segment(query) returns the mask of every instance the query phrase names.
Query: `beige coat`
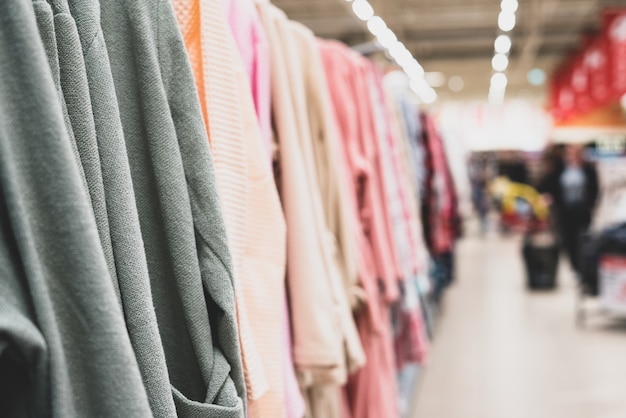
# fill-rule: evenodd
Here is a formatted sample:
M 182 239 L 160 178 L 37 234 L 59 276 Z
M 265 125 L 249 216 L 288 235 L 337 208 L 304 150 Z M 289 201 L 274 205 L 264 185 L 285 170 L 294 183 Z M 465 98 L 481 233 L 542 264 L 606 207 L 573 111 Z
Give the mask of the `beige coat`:
M 350 224 L 341 225 L 345 217 L 337 200 L 342 186 L 334 181 L 341 175 L 334 171 L 339 166 L 333 144 L 333 130 L 328 113 L 323 111 L 327 98 L 326 86 L 314 37 L 310 31 L 297 23 L 289 22 L 283 12 L 268 3 L 259 3 L 259 11 L 270 42 L 272 65 L 272 102 L 280 155 L 280 184 L 288 230 L 288 282 L 294 338 L 294 358 L 303 391 L 308 402 L 310 416 L 329 418 L 340 416 L 339 388 L 346 380 L 348 371 L 358 368 L 366 361 L 351 313 L 345 288 L 356 282 L 356 262 L 349 246 Z M 345 225 L 347 232 L 341 230 Z

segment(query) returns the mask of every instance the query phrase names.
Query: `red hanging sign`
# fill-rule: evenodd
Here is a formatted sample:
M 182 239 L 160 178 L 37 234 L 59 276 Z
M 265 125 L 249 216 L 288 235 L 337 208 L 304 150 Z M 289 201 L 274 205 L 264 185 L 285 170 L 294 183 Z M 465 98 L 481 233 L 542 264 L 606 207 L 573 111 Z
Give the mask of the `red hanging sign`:
M 584 54 L 584 63 L 588 73 L 589 89 L 589 93 L 594 106 L 601 106 L 607 104 L 611 98 L 611 81 L 609 63 L 609 44 L 604 33 L 601 33 L 592 40 Z
M 603 30 L 608 42 L 610 76 L 611 78 L 611 98 L 615 99 L 626 93 L 626 8 L 619 9 L 610 9 L 604 12 L 603 19 Z

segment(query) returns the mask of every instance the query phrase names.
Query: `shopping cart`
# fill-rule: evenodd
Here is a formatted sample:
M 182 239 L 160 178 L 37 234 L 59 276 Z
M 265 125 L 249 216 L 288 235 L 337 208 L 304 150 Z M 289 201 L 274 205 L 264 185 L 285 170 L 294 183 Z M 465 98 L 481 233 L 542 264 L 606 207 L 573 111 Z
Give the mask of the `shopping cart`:
M 529 185 L 508 181 L 507 179 L 499 178 L 493 182 L 491 189 L 492 194 L 500 215 L 501 230 L 530 234 L 548 230 L 549 208 L 542 195 L 535 189 Z
M 582 237 L 583 241 L 581 259 L 581 269 L 579 273 L 579 287 L 576 319 L 578 326 L 584 327 L 587 321 L 588 315 L 587 299 L 595 298 L 599 308 L 596 313 L 613 317 L 626 318 L 626 222 L 606 229 L 597 234 L 588 234 Z

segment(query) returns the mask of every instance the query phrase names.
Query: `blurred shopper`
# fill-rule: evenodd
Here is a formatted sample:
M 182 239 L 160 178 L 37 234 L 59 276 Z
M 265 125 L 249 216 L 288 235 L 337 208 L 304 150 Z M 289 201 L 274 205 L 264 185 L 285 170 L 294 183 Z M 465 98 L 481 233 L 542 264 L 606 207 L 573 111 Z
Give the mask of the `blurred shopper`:
M 507 151 L 504 155 L 503 159 L 500 164 L 499 170 L 499 174 L 508 178 L 512 182 L 523 184 L 529 184 L 529 180 L 528 169 L 526 164 L 526 160 L 523 153 L 514 151 Z
M 488 163 L 485 157 L 480 155 L 474 155 L 471 160 L 469 173 L 472 190 L 472 197 L 473 205 L 480 222 L 481 232 L 485 233 L 487 229 L 487 223 L 489 208 L 489 201 L 487 193 L 487 185 L 490 177 L 488 167 Z
M 583 155 L 583 148 L 578 145 L 567 145 L 564 150 L 563 157 L 559 159 L 557 151 L 552 156 L 551 167 L 541 182 L 539 188 L 541 192 L 548 195 L 551 201 L 551 207 L 560 237 L 562 247 L 566 251 L 573 269 L 578 272 L 580 267 L 580 245 L 581 235 L 589 228 L 593 217 L 593 213 L 599 193 L 598 175 L 595 168 L 591 163 L 585 162 Z

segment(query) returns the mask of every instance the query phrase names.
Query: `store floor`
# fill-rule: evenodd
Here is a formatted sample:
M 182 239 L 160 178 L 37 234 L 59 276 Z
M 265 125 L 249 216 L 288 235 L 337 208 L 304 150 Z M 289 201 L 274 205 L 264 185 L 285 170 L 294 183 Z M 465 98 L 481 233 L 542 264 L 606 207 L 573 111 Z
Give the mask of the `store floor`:
M 465 239 L 458 246 L 458 282 L 448 291 L 427 368 L 424 372 L 415 396 L 413 418 L 626 418 L 626 321 L 595 315 L 583 330 L 574 326 L 576 296 L 573 277 L 566 264 L 561 264 L 558 290 L 547 293 L 530 293 L 525 289 L 519 238 L 491 235 L 482 239 L 476 236 Z

